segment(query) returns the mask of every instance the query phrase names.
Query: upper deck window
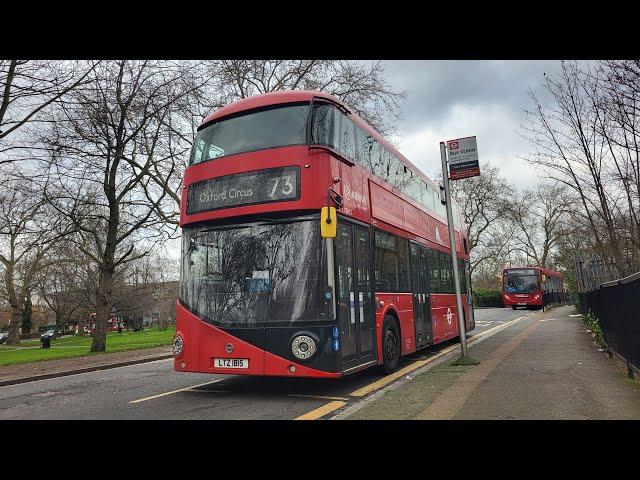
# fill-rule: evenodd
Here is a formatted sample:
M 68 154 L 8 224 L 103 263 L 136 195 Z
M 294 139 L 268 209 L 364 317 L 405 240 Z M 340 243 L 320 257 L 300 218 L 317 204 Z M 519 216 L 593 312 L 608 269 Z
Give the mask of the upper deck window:
M 233 154 L 289 145 L 304 145 L 306 141 L 306 127 L 309 107 L 308 103 L 278 105 L 265 109 L 251 111 L 215 122 L 203 128 L 197 133 L 189 164 L 195 164 Z

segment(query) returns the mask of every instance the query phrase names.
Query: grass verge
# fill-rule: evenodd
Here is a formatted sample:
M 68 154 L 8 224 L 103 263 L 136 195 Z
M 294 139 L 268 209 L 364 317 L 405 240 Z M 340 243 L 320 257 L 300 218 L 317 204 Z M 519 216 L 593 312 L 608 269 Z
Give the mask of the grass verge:
M 73 336 L 53 340 L 49 349 L 39 348 L 39 340 L 22 341 L 19 347 L 0 346 L 0 366 L 64 358 L 77 357 L 96 354 L 89 352 L 93 338 L 89 336 Z M 171 345 L 176 329 L 171 325 L 167 330 L 162 331 L 158 328 L 153 328 L 136 332 L 111 332 L 107 334 L 107 340 L 106 353 L 142 349 Z

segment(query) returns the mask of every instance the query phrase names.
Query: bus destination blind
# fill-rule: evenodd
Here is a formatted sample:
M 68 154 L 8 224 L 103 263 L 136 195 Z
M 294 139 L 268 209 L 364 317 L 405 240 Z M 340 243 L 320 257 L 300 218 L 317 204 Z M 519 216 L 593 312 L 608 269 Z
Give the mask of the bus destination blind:
M 186 212 L 191 214 L 225 208 L 300 199 L 300 169 L 296 166 L 291 166 L 234 174 L 194 183 L 189 186 Z
M 519 276 L 525 275 L 523 276 L 532 275 L 536 275 L 536 270 L 534 269 L 517 269 L 519 270 L 511 269 L 513 270 L 508 270 L 506 271 L 507 275 L 521 275 Z

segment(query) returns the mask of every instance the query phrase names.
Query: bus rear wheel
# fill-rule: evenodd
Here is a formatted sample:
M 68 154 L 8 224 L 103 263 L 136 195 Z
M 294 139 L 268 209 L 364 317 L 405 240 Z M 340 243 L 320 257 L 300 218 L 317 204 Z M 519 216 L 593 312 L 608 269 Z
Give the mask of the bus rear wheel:
M 518 309 L 517 308 L 517 306 L 513 305 L 512 308 L 514 310 Z
M 399 363 L 400 355 L 400 337 L 396 321 L 391 315 L 386 315 L 383 322 L 382 337 L 382 342 L 383 368 L 386 374 L 389 374 L 395 371 Z

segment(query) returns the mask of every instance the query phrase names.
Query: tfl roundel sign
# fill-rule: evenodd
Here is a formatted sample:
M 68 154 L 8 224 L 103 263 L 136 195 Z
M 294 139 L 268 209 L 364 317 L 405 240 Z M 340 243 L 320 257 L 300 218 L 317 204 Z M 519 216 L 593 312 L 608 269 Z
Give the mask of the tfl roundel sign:
M 447 141 L 447 146 L 449 169 L 449 176 L 451 180 L 466 178 L 480 175 L 476 136 Z

